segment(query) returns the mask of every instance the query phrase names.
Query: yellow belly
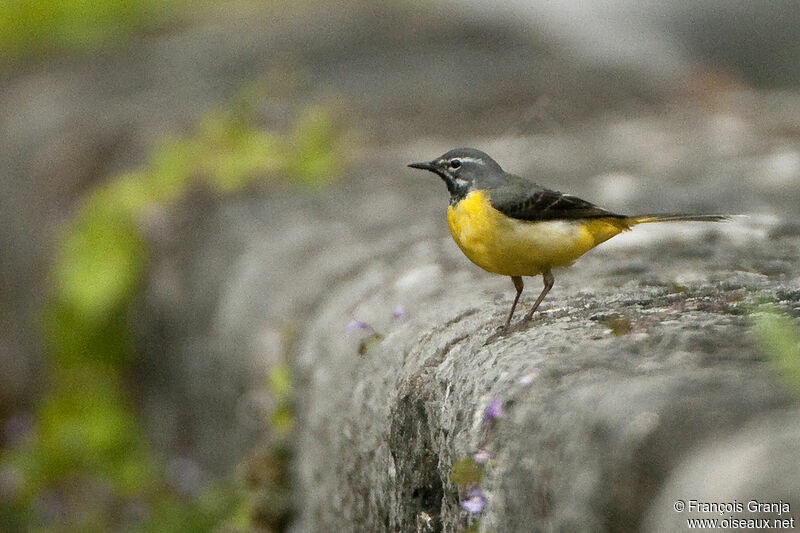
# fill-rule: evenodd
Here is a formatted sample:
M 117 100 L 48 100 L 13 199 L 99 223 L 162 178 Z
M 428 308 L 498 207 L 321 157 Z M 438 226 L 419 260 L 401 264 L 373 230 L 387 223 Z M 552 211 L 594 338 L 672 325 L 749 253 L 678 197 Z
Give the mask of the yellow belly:
M 488 195 L 481 191 L 473 191 L 457 204 L 448 207 L 447 218 L 452 237 L 463 252 L 471 261 L 489 272 L 511 276 L 533 276 L 555 267 L 566 266 L 594 247 L 629 227 L 624 219 L 610 218 L 540 221 L 524 221 L 507 217 L 491 206 Z

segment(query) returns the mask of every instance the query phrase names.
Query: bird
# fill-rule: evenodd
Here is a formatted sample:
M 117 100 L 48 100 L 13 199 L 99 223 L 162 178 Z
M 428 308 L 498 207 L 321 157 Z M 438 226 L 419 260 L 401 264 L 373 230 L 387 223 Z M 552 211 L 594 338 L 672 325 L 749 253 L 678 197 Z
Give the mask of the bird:
M 469 260 L 488 272 L 510 277 L 516 292 L 509 314 L 502 328 L 508 329 L 524 287 L 522 276 L 542 275 L 544 287 L 523 320 L 530 320 L 554 284 L 553 268 L 571 266 L 574 261 L 590 250 L 611 238 L 640 224 L 659 222 L 691 221 L 714 222 L 729 220 L 728 215 L 670 213 L 627 216 L 607 210 L 580 198 L 540 186 L 530 179 L 505 172 L 497 162 L 484 152 L 473 148 L 456 148 L 429 162 L 411 163 L 409 167 L 434 172 L 444 181 L 450 195 L 447 211 L 447 221 L 452 238 Z

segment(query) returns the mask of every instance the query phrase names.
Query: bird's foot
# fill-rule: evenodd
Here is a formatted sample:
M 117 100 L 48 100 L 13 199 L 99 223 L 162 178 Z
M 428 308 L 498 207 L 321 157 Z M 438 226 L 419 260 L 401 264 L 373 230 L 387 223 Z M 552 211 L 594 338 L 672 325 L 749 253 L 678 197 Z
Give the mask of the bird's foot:
M 484 345 L 489 344 L 512 333 L 525 329 L 527 322 L 526 320 L 521 320 L 513 324 L 508 322 L 496 327 L 491 335 L 487 339 Z

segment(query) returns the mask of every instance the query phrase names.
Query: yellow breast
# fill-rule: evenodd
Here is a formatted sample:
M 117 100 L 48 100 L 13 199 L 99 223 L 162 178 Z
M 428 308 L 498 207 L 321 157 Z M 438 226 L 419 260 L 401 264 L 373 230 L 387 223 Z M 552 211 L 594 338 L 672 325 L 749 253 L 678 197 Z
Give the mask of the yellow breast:
M 458 203 L 448 207 L 447 218 L 451 235 L 464 254 L 473 262 L 487 271 L 508 276 L 533 276 L 551 268 L 568 265 L 598 244 L 616 235 L 628 227 L 623 220 L 613 218 L 540 221 L 533 222 L 514 219 L 505 215 L 493 208 L 485 191 L 473 191 Z

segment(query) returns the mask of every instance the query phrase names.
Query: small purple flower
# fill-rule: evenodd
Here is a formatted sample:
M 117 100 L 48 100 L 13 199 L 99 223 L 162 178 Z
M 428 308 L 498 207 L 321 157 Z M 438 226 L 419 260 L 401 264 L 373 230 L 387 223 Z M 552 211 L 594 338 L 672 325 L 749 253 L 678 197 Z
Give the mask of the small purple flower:
M 470 490 L 467 499 L 460 502 L 461 508 L 471 514 L 476 514 L 481 512 L 484 508 L 486 504 L 486 499 L 481 490 L 477 488 Z
M 532 384 L 534 380 L 539 374 L 538 368 L 533 368 L 530 372 L 522 376 L 517 379 L 517 384 L 523 386 L 528 386 Z
M 491 459 L 493 458 L 492 454 L 488 451 L 484 449 L 477 449 L 473 454 L 473 459 L 476 464 L 484 465 Z
M 372 327 L 366 323 L 356 319 L 354 319 L 346 326 L 345 330 L 346 334 L 350 335 L 358 331 L 373 331 Z
M 392 315 L 394 319 L 399 320 L 405 319 L 407 315 L 406 309 L 401 305 L 398 305 L 394 310 Z
M 491 421 L 498 418 L 502 418 L 504 416 L 502 408 L 502 403 L 500 399 L 495 397 L 491 400 L 489 404 L 486 408 L 484 412 L 483 418 L 484 422 Z

